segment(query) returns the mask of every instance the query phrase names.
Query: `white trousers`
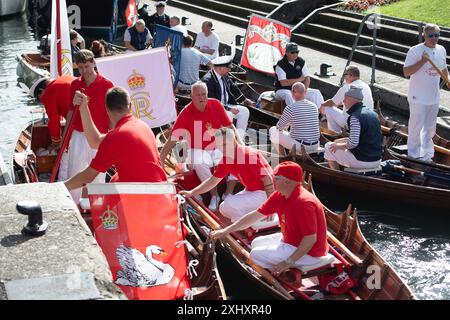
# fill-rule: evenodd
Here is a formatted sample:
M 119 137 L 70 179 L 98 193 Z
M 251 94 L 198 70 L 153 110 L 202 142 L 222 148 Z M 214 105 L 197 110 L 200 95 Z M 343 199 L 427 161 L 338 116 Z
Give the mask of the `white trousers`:
M 250 191 L 245 190 L 233 195 L 228 195 L 224 201 L 220 204 L 219 209 L 220 213 L 234 222 L 243 216 L 254 210 L 258 209 L 267 199 L 266 192 L 261 190 L 257 191 Z
M 326 116 L 328 129 L 332 130 L 338 133 L 341 133 L 343 128 L 347 127 L 347 120 L 349 116 L 349 114 L 342 110 L 336 107 L 325 107 L 325 114 Z
M 195 171 L 200 181 L 204 181 L 212 176 L 210 168 L 218 165 L 222 159 L 222 155 L 221 151 L 217 150 L 217 149 L 209 151 L 210 150 L 196 149 L 189 149 L 187 153 L 187 162 L 189 166 Z
M 91 161 L 95 157 L 97 150 L 91 148 L 88 143 L 84 133 L 74 130 L 69 144 L 67 171 L 68 177 L 70 178 L 82 171 L 88 167 Z M 71 191 L 70 192 L 75 203 L 78 204 L 81 197 L 82 188 L 78 188 Z M 105 183 L 106 173 L 100 173 L 91 183 Z
M 437 115 L 439 110 L 439 104 L 431 105 L 410 104 L 410 116 L 408 124 L 408 139 L 407 143 L 408 151 L 408 156 L 415 158 L 420 158 L 427 161 L 432 159 L 434 155 L 434 144 L 432 139 L 435 134 L 436 130 Z
M 289 132 L 284 130 L 282 131 L 279 130 L 274 126 L 269 129 L 269 133 L 271 142 L 274 147 L 278 147 L 280 145 L 289 150 L 291 150 L 294 144 L 296 145 L 296 153 L 300 155 L 302 150 L 299 142 L 294 139 L 290 137 Z M 318 151 L 320 144 L 319 142 L 314 145 L 304 145 L 306 152 L 310 153 Z
M 226 111 L 231 121 L 233 121 L 233 119 L 236 119 L 236 128 L 241 137 L 242 138 L 243 138 L 246 132 L 248 124 L 248 122 L 250 114 L 248 108 L 244 106 L 236 105 L 229 105 L 229 107 L 236 108 L 240 111 L 236 114 L 234 114 L 230 111 Z
M 294 253 L 297 248 L 289 244 L 283 242 L 283 237 L 281 233 L 275 233 L 270 235 L 257 237 L 252 241 L 251 245 L 252 249 L 250 253 L 250 257 L 255 263 L 264 268 L 270 268 L 287 259 Z M 320 258 L 313 257 L 306 254 L 294 263 L 293 267 L 298 268 L 302 266 L 314 265 L 320 262 Z
M 327 160 L 334 161 L 345 167 L 359 169 L 369 169 L 376 168 L 380 166 L 381 160 L 370 162 L 366 162 L 357 160 L 350 150 L 346 149 L 341 149 L 334 151 L 336 152 L 331 152 L 330 147 L 333 142 L 329 142 L 325 144 L 325 151 L 324 158 Z
M 308 88 L 306 95 L 306 99 L 312 102 L 317 106 L 320 107 L 320 106 L 324 101 L 323 95 L 322 95 L 320 91 L 316 89 Z M 284 100 L 286 104 L 287 105 L 291 105 L 295 102 L 292 96 L 291 90 L 283 89 L 279 89 L 281 90 L 276 91 L 275 98 L 279 100 Z
M 68 179 L 68 152 L 64 152 L 62 156 L 58 173 L 58 181 L 64 181 Z

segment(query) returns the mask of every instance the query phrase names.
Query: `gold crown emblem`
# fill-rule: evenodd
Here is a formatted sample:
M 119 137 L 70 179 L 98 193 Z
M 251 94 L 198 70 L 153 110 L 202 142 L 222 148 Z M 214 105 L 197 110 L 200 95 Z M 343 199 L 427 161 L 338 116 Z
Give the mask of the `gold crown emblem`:
M 128 77 L 127 82 L 130 89 L 133 90 L 141 89 L 145 88 L 145 77 L 142 75 L 136 72 L 136 70 L 133 70 L 132 76 Z
M 105 211 L 101 217 L 102 222 L 103 226 L 106 230 L 110 230 L 117 229 L 118 225 L 118 217 L 114 211 L 110 210 L 109 206 L 107 206 L 107 210 Z

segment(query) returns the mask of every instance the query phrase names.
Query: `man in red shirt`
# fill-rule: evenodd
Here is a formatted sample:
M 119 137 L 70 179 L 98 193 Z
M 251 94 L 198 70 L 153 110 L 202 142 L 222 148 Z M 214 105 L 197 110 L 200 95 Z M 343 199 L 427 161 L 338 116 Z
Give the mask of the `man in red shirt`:
M 221 128 L 215 132 L 215 141 L 217 149 L 221 150 L 223 157 L 213 175 L 198 186 L 190 191 L 183 191 L 179 193 L 189 197 L 204 193 L 217 186 L 222 179 L 228 175 L 232 175 L 238 179 L 244 186 L 244 190 L 234 195 L 229 195 L 221 204 L 219 208 L 220 213 L 234 222 L 251 211 L 255 210 L 271 195 L 274 190 L 273 183 L 273 170 L 259 151 L 249 147 L 240 145 L 236 140 L 234 132 L 228 128 Z M 272 219 L 270 225 L 277 225 L 279 221 Z
M 175 146 L 179 140 L 186 139 L 188 144 L 188 150 L 183 153 L 186 157 L 186 162 L 192 166 L 201 182 L 212 176 L 210 168 L 217 165 L 222 158 L 222 154 L 216 147 L 214 140 L 214 134 L 216 130 L 222 127 L 230 127 L 236 132 L 234 127 L 223 106 L 217 99 L 208 99 L 207 86 L 202 82 L 197 82 L 191 86 L 191 95 L 192 101 L 180 112 L 171 132 L 171 137 L 164 146 L 161 152 L 161 162 L 164 163 L 167 156 Z M 220 200 L 216 190 L 214 188 L 211 192 L 211 202 L 209 208 L 216 211 Z
M 69 95 L 72 81 L 76 79 L 74 76 L 65 75 L 52 80 L 46 77 L 38 79 L 30 89 L 30 95 L 40 100 L 44 105 L 46 113 L 48 117 L 48 129 L 50 133 L 53 148 L 59 148 L 62 139 L 61 124 L 60 125 L 61 117 L 66 118 L 70 105 L 71 100 Z
M 80 105 L 80 112 L 85 135 L 91 147 L 98 148 L 98 152 L 87 168 L 65 182 L 67 190 L 73 190 L 93 181 L 100 172 L 105 172 L 113 165 L 117 168 L 117 174 L 113 177 L 112 182 L 163 182 L 167 180 L 164 171 L 160 164 L 155 137 L 152 131 L 145 122 L 132 116 L 130 112 L 130 98 L 127 92 L 118 86 L 109 90 L 106 96 L 107 109 L 113 128 L 106 135 L 99 132 L 92 120 L 88 106 L 88 97 L 77 90 L 73 101 Z
M 276 191 L 256 210 L 250 213 L 224 229 L 212 232 L 212 238 L 217 239 L 236 231 L 244 229 L 263 217 L 274 213 L 278 214 L 282 233 L 277 233 L 266 236 L 261 236 L 253 240 L 250 256 L 254 262 L 263 267 L 271 269 L 274 273 L 278 274 L 290 268 L 316 264 L 320 262 L 320 258 L 326 256 L 328 252 L 327 233 L 327 226 L 322 204 L 319 199 L 302 187 L 302 169 L 298 164 L 289 161 L 279 164 L 274 171 L 274 180 Z
M 94 68 L 95 64 L 93 52 L 87 50 L 79 50 L 75 57 L 75 62 L 81 76 L 72 82 L 69 95 L 72 102 L 67 117 L 69 122 L 76 104 L 75 93 L 77 91 L 83 92 L 89 98 L 88 107 L 95 126 L 101 134 L 105 134 L 109 131 L 110 123 L 105 104 L 105 97 L 108 90 L 113 87 L 113 83 L 96 72 Z M 83 132 L 83 128 L 80 115 L 76 117 L 74 128 L 71 138 L 68 151 L 68 177 L 71 177 L 86 168 L 94 157 L 97 151 L 95 147 L 89 146 L 88 142 Z M 71 192 L 74 202 L 78 203 L 81 196 L 81 188 L 72 190 Z M 94 182 L 104 182 L 105 174 L 99 174 Z

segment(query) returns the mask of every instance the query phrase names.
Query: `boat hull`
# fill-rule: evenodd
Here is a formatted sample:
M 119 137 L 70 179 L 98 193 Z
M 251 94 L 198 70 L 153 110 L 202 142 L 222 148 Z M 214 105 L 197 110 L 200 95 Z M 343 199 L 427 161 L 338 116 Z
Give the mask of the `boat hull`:
M 22 14 L 25 10 L 27 1 L 25 0 L 4 0 L 0 1 L 0 18 L 2 18 L 10 16 L 17 14 Z

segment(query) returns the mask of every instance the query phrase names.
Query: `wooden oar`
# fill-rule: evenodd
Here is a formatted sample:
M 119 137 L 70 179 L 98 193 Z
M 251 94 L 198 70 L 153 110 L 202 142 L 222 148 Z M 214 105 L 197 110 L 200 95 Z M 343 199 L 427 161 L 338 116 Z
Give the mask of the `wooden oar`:
M 294 299 L 292 295 L 286 290 L 272 274 L 266 270 L 255 263 L 250 257 L 249 252 L 242 247 L 232 236 L 228 235 L 222 239 L 233 249 L 233 251 L 236 253 L 250 266 L 257 272 L 270 284 L 282 294 L 286 299 L 290 300 Z M 221 229 L 220 224 L 213 219 L 203 208 L 192 199 L 188 199 L 189 204 L 194 207 L 197 212 L 200 213 L 205 222 L 215 230 Z
M 450 81 L 448 77 L 442 72 L 430 58 L 425 59 L 428 61 L 439 74 L 446 84 L 446 85 L 450 87 Z
M 78 104 L 74 110 L 71 118 L 68 124 L 67 125 L 61 146 L 58 152 L 57 158 L 55 162 L 49 182 L 52 183 L 55 181 L 56 177 L 60 164 L 63 154 L 68 146 L 70 139 L 71 136 L 73 131 L 79 108 Z
M 397 165 L 392 165 L 395 169 L 404 171 L 413 174 L 419 175 L 423 177 L 426 177 L 434 179 L 439 180 L 444 183 L 446 183 L 450 185 L 450 175 L 446 175 L 446 174 L 442 172 L 442 173 L 437 172 L 437 170 L 433 172 L 427 172 L 421 171 L 403 166 Z
M 352 252 L 343 244 L 332 234 L 328 231 L 327 230 L 327 235 L 328 241 L 336 247 L 345 254 L 352 263 L 358 266 L 362 266 L 363 261 Z

